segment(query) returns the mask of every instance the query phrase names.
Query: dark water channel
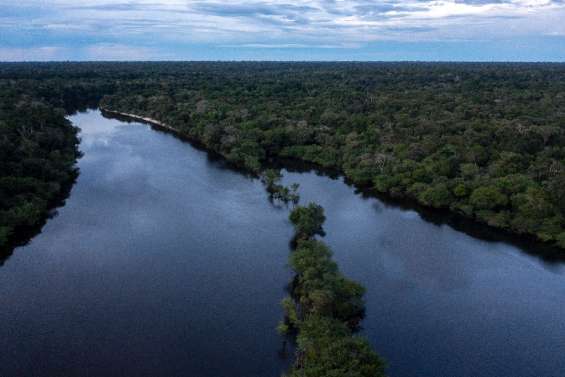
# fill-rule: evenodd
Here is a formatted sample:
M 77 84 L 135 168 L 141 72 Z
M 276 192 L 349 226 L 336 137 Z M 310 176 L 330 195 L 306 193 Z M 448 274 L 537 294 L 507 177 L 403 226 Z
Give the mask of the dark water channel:
M 290 363 L 282 351 L 282 341 L 274 329 L 282 314 L 279 304 L 291 275 L 286 263 L 292 232 L 285 209 L 272 206 L 260 182 L 235 172 L 191 145 L 145 125 L 104 118 L 95 110 L 70 117 L 82 130 L 80 175 L 65 206 L 28 245 L 19 247 L 0 269 L 0 376 L 130 376 L 277 377 Z M 316 201 L 327 209 L 326 238 L 342 270 L 367 288 L 367 312 L 363 332 L 388 362 L 390 377 L 565 377 L 565 266 L 559 262 L 549 263 L 506 242 L 483 241 L 444 225 L 425 221 L 417 212 L 386 204 L 374 198 L 364 198 L 342 181 L 310 173 L 285 173 L 285 182 L 300 182 L 303 202 Z

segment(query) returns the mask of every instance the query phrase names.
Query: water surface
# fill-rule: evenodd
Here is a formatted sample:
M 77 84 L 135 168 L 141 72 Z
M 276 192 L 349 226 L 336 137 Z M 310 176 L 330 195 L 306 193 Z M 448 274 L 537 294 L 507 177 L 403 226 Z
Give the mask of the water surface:
M 548 263 L 507 243 L 483 241 L 455 230 L 449 226 L 424 221 L 418 213 L 393 207 L 373 198 L 364 198 L 341 181 L 309 174 L 290 174 L 285 177 L 286 182 L 300 181 L 302 200 L 318 202 L 326 208 L 326 240 L 334 251 L 337 262 L 346 275 L 360 282 L 366 287 L 367 317 L 363 323 L 364 333 L 388 363 L 390 377 L 565 377 L 565 269 L 562 263 Z
M 190 145 L 146 125 L 103 118 L 97 110 L 72 116 L 72 121 L 81 128 L 83 158 L 79 162 L 81 173 L 65 206 L 28 245 L 18 248 L 0 269 L 0 376 L 124 375 L 145 376 L 279 376 L 290 361 L 281 356 L 282 342 L 274 329 L 282 314 L 279 304 L 291 275 L 287 266 L 288 242 L 293 233 L 285 209 L 273 207 L 259 181 L 231 170 Z M 388 361 L 390 377 L 564 377 L 565 371 L 565 276 L 563 264 L 548 264 L 508 243 L 479 240 L 448 226 L 425 221 L 417 212 L 388 205 L 376 199 L 364 198 L 340 180 L 310 173 L 285 172 L 285 183 L 300 182 L 303 202 L 316 201 L 326 207 L 326 238 L 342 270 L 367 288 L 367 314 L 362 332 Z
M 140 376 L 279 376 L 287 363 L 278 355 L 282 342 L 275 329 L 281 314 L 279 304 L 291 275 L 286 267 L 291 229 L 285 225 L 287 213 L 271 206 L 260 183 L 223 167 L 221 162 L 210 161 L 206 154 L 167 134 L 151 130 L 148 126 L 103 118 L 97 110 L 71 117 L 81 129 L 83 158 L 79 160 L 80 175 L 66 204 L 29 245 L 17 249 L 0 270 L 0 337 L 2 344 L 0 356 L 0 376 L 104 376 L 117 375 Z

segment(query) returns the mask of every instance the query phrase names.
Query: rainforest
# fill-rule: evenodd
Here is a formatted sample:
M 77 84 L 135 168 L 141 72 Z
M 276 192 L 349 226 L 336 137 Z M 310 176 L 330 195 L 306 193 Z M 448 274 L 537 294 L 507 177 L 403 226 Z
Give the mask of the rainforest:
M 50 63 L 0 63 L 0 262 L 7 286 L 9 276 L 38 268 L 30 251 L 91 247 L 104 244 L 104 253 L 129 259 L 147 258 L 147 247 L 175 251 L 160 262 L 149 260 L 131 275 L 147 278 L 146 269 L 155 266 L 155 285 L 140 283 L 151 297 L 170 297 L 174 304 L 152 303 L 150 310 L 132 314 L 148 329 L 161 305 L 171 305 L 170 322 L 211 332 L 210 339 L 187 330 L 201 345 L 224 344 L 241 344 L 253 349 L 251 338 L 228 318 L 238 307 L 229 303 L 217 321 L 238 329 L 232 336 L 218 334 L 206 315 L 224 304 L 194 310 L 195 323 L 185 324 L 183 300 L 199 302 L 187 287 L 163 289 L 182 271 L 168 269 L 188 263 L 178 250 L 195 248 L 207 252 L 206 262 L 191 255 L 191 281 L 207 298 L 226 289 L 221 277 L 239 290 L 219 293 L 220 303 L 249 292 L 261 297 L 261 281 L 239 281 L 221 254 L 249 248 L 243 260 L 231 260 L 241 271 L 267 280 L 271 268 L 274 281 L 264 286 L 270 293 L 259 301 L 271 308 L 245 326 L 264 334 L 263 344 L 274 343 L 271 333 L 283 343 L 280 353 L 293 355 L 278 361 L 272 345 L 255 352 L 270 363 L 256 367 L 250 353 L 217 365 L 234 365 L 235 375 L 344 376 L 409 376 L 419 372 L 443 371 L 449 375 L 469 367 L 469 376 L 495 376 L 499 370 L 495 363 L 475 370 L 478 355 L 464 354 L 466 362 L 451 365 L 439 338 L 425 347 L 418 342 L 432 336 L 421 315 L 427 304 L 410 306 L 424 297 L 442 305 L 443 336 L 490 349 L 476 337 L 481 323 L 496 326 L 510 306 L 518 308 L 508 326 L 532 325 L 531 342 L 538 345 L 547 330 L 557 338 L 547 340 L 558 349 L 559 325 L 545 309 L 538 313 L 544 324 L 536 319 L 534 306 L 513 302 L 490 316 L 473 297 L 492 286 L 509 284 L 500 276 L 523 275 L 536 283 L 526 295 L 558 305 L 560 269 L 565 257 L 565 65 L 554 63 L 166 62 L 56 62 Z M 441 265 L 461 257 L 454 270 L 473 270 L 486 263 L 507 272 L 495 278 L 486 277 L 481 287 L 467 288 L 459 300 L 445 292 L 462 288 Z M 429 256 L 421 264 L 446 280 L 428 286 L 421 270 L 416 273 L 420 283 L 380 281 L 382 271 L 362 269 L 380 261 L 387 273 L 408 274 L 409 258 L 418 261 Z M 225 375 L 230 369 L 206 369 L 204 360 L 176 370 L 162 354 L 154 364 L 139 365 L 138 373 Z M 96 271 L 104 277 L 105 264 L 97 259 L 88 267 L 78 259 L 71 265 L 60 264 L 64 271 L 88 271 L 78 287 L 96 297 L 92 304 L 111 299 L 94 292 Z M 89 361 L 81 354 L 71 371 L 43 359 L 43 369 L 22 368 L 26 360 L 1 358 L 8 373 L 75 372 Z M 509 342 L 515 348 L 501 364 L 507 373 L 517 363 L 526 362 L 518 336 Z M 545 276 L 545 268 L 515 271 L 510 254 L 559 270 Z M 139 354 L 148 355 L 149 343 L 131 324 L 123 324 Z M 550 351 L 545 362 L 531 366 L 539 376 L 562 365 Z M 254 298 L 241 298 L 240 325 L 255 315 Z M 344 217 L 355 206 L 378 208 L 389 216 L 359 213 Z M 413 328 L 414 343 L 401 338 L 407 327 L 398 322 L 403 315 Z M 496 261 L 486 262 L 492 251 L 489 241 L 506 249 Z M 9 329 L 0 332 L 22 355 L 23 349 Z M 504 303 L 520 285 L 492 294 Z M 503 344 L 509 337 L 493 330 L 489 345 Z M 199 274 L 217 265 L 221 266 L 215 282 Z M 418 231 L 411 233 L 402 217 L 418 218 Z M 18 309 L 0 316 L 0 322 L 18 321 Z M 91 323 L 89 339 L 104 325 L 98 316 Z M 447 324 L 456 318 L 465 323 L 463 335 Z M 190 356 L 219 357 L 215 352 L 192 349 Z M 158 326 L 147 336 L 170 338 Z M 96 360 L 114 360 L 111 353 L 90 355 Z M 127 312 L 137 306 L 149 310 L 143 300 L 120 310 Z M 364 202 L 338 207 L 345 197 Z M 98 231 L 107 235 L 101 242 L 89 238 Z M 110 375 L 117 371 L 93 368 L 92 372 Z M 61 284 L 50 271 L 44 281 Z M 412 304 L 396 302 L 404 292 Z M 118 283 L 107 290 L 121 296 Z M 184 350 L 186 343 L 179 340 L 172 347 Z M 29 309 L 34 303 L 23 300 L 18 305 Z M 148 176 L 124 178 L 138 171 Z M 401 256 L 405 268 L 391 261 Z M 107 312 L 119 315 L 118 304 Z M 110 223 L 92 226 L 104 217 Z M 528 377 L 528 368 L 514 375 Z M 391 231 L 381 234 L 382 223 Z M 434 254 L 437 246 L 445 259 Z M 75 233 L 62 232 L 69 225 Z M 16 258 L 30 258 L 27 265 Z

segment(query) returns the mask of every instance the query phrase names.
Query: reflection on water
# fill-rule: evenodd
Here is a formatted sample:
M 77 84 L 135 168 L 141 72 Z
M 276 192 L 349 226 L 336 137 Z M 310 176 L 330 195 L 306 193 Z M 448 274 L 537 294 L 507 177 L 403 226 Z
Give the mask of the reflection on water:
M 73 375 L 196 376 L 279 376 L 289 362 L 278 355 L 282 342 L 275 329 L 281 313 L 279 304 L 291 275 L 287 268 L 288 241 L 293 231 L 286 226 L 286 212 L 271 207 L 260 183 L 224 168 L 201 152 L 167 134 L 154 132 L 147 126 L 102 118 L 97 110 L 71 117 L 81 129 L 83 158 L 79 162 L 81 173 L 66 204 L 29 245 L 17 249 L 0 271 L 0 336 L 3 346 L 0 355 L 0 376 L 69 376 Z
M 19 248 L 0 270 L 0 332 L 4 352 L 0 353 L 0 375 L 99 375 L 279 376 L 290 361 L 280 357 L 282 342 L 274 330 L 282 312 L 278 303 L 291 276 L 287 266 L 288 243 L 293 233 L 285 209 L 270 204 L 260 182 L 226 168 L 221 162 L 165 133 L 152 131 L 148 126 L 103 118 L 97 110 L 71 117 L 82 130 L 80 176 L 66 204 L 29 245 Z M 367 314 L 362 331 L 388 361 L 390 377 L 467 377 L 562 377 L 565 366 L 565 271 L 561 262 L 548 263 L 510 243 L 475 238 L 421 213 L 358 194 L 341 180 L 311 173 L 285 172 L 284 182 L 300 182 L 303 202 L 318 201 L 327 212 L 326 237 L 343 272 L 367 287 Z
M 367 287 L 367 316 L 363 322 L 365 334 L 390 364 L 390 376 L 439 376 L 491 377 L 500 376 L 557 377 L 565 375 L 565 271 L 563 263 L 550 263 L 507 243 L 480 240 L 455 230 L 450 226 L 426 222 L 415 212 L 384 204 L 380 200 L 354 195 L 353 189 L 342 182 L 310 174 L 289 173 L 285 175 L 285 182 L 300 181 L 303 201 L 317 201 L 326 208 L 328 220 L 325 226 L 326 239 L 335 251 L 337 261 L 344 272 Z

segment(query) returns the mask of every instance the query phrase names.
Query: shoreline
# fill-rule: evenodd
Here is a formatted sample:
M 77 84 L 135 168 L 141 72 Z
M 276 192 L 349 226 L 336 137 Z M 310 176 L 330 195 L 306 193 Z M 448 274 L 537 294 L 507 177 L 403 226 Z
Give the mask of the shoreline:
M 111 110 L 102 107 L 98 107 L 101 111 L 126 117 L 131 118 L 136 120 L 140 120 L 165 129 L 180 134 L 178 130 L 164 123 L 152 118 L 140 116 L 135 114 L 122 112 Z
M 397 205 L 399 201 L 407 204 L 409 208 L 416 211 L 424 218 L 431 217 L 427 221 L 434 223 L 439 220 L 457 230 L 473 237 L 488 241 L 507 242 L 512 244 L 528 254 L 537 256 L 549 262 L 554 261 L 565 261 L 565 250 L 542 240 L 531 234 L 521 234 L 502 228 L 494 227 L 485 222 L 479 220 L 445 208 L 435 208 L 425 206 L 408 198 L 387 197 L 382 193 L 357 185 L 346 176 L 342 170 L 331 171 L 343 178 L 347 184 L 351 185 L 365 194 L 387 203 L 393 203 Z M 192 143 L 212 154 L 225 158 L 226 157 L 202 144 L 200 140 L 194 138 L 165 123 L 155 119 L 135 114 L 111 110 L 99 106 L 98 108 L 103 112 L 147 123 L 159 130 L 171 133 L 183 140 Z M 296 159 L 297 162 L 313 169 L 328 170 L 312 162 Z M 240 166 L 227 162 L 238 171 L 247 171 Z M 277 166 L 279 159 L 271 159 L 270 162 Z M 284 164 L 280 167 L 284 169 Z

